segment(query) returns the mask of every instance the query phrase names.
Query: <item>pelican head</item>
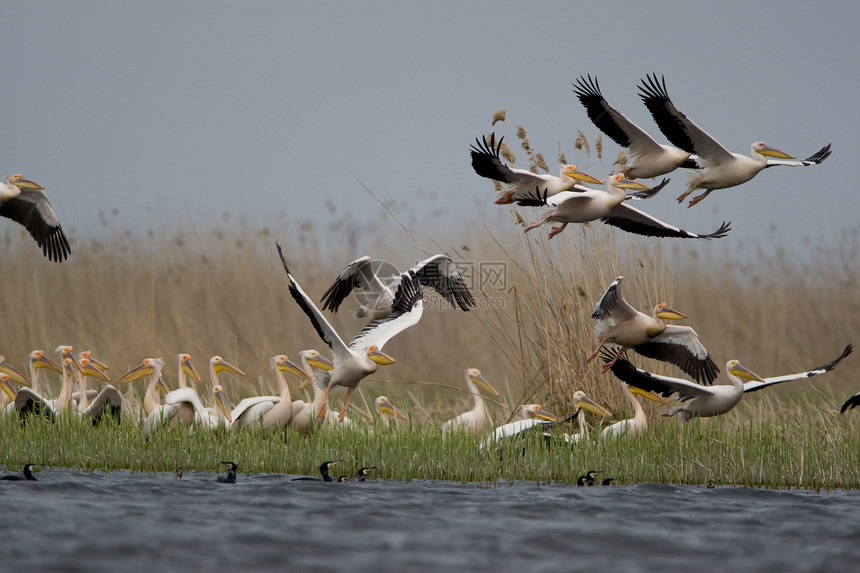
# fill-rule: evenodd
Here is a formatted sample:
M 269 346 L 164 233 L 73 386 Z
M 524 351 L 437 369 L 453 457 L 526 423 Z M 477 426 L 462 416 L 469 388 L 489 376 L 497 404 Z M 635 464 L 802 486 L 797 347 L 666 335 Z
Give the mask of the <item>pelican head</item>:
M 669 308 L 664 302 L 657 305 L 655 309 L 654 316 L 658 318 L 673 320 L 678 320 L 687 318 L 687 316 L 679 312 Z
M 613 186 L 619 188 L 634 191 L 650 191 L 652 188 L 640 182 L 626 178 L 622 172 L 611 176 L 608 178 L 608 182 Z
M 225 361 L 222 357 L 215 355 L 210 360 L 210 367 L 213 373 L 217 374 L 224 371 L 234 374 L 245 376 L 245 373 L 241 370 Z
M 595 184 L 601 184 L 600 180 L 576 168 L 576 165 L 565 165 L 561 167 L 561 173 L 565 176 L 581 182 Z
M 795 156 L 786 153 L 778 149 L 771 147 L 764 142 L 759 141 L 752 144 L 752 151 L 761 155 L 781 159 L 795 159 Z
M 222 386 L 216 384 L 213 388 L 213 391 L 217 407 L 219 408 L 224 416 L 228 421 L 232 423 L 232 416 L 230 410 L 227 406 L 226 397 L 223 390 Z
M 14 401 L 16 396 L 15 391 L 11 387 L 9 383 L 10 381 L 10 375 L 3 373 L 0 376 L 0 389 L 7 395 L 10 400 Z
M 79 353 L 79 358 L 85 358 L 89 359 L 92 366 L 100 370 L 108 370 L 109 366 L 103 362 L 93 357 L 91 351 L 86 350 Z
M 6 184 L 13 184 L 21 189 L 40 190 L 44 190 L 44 187 L 33 181 L 23 178 L 21 174 L 13 174 L 3 178 L 3 182 Z
M 305 358 L 309 365 L 325 371 L 332 371 L 334 368 L 334 364 L 323 356 L 316 350 L 305 351 Z M 376 347 L 372 347 L 372 349 L 376 349 Z
M 536 418 L 551 421 L 557 421 L 558 419 L 556 416 L 544 410 L 541 404 L 530 404 L 521 406 L 521 414 L 524 419 Z
M 611 416 L 611 412 L 605 408 L 599 405 L 589 397 L 583 391 L 579 390 L 574 393 L 573 398 L 573 405 L 576 410 L 584 409 L 600 416 Z
M 24 386 L 31 386 L 30 381 L 21 373 L 13 367 L 5 362 L 5 358 L 0 355 L 0 373 L 7 375 L 10 380 Z
M 83 373 L 83 369 L 78 358 L 73 351 L 73 347 L 68 345 L 61 345 L 56 348 L 55 352 L 63 357 L 64 364 L 65 366 L 65 358 L 71 358 L 72 362 L 77 370 Z
M 484 378 L 479 370 L 475 368 L 470 368 L 466 370 L 466 376 L 467 380 L 481 387 L 494 396 L 499 396 L 499 392 Z
M 371 360 L 377 364 L 382 365 L 390 365 L 395 363 L 395 359 L 384 353 L 375 345 L 369 348 L 367 352 L 368 356 Z
M 630 394 L 638 394 L 648 399 L 661 405 L 666 405 L 667 401 L 663 397 L 656 393 L 652 391 L 647 391 L 637 387 L 632 386 L 628 386 L 627 389 Z
M 727 373 L 732 376 L 752 381 L 765 382 L 762 378 L 745 367 L 737 360 L 732 360 L 727 362 L 726 369 Z
M 189 376 L 197 382 L 201 382 L 202 380 L 198 372 L 192 363 L 190 355 L 186 353 L 180 353 L 178 356 L 179 368 L 188 376 Z
M 82 370 L 82 374 L 93 377 L 106 382 L 111 382 L 110 378 L 106 375 L 100 370 L 94 366 L 89 358 L 80 358 L 80 363 Z
M 382 415 L 392 415 L 399 419 L 406 420 L 407 418 L 403 413 L 393 406 L 393 405 L 385 395 L 380 395 L 374 401 L 375 407 Z
M 44 369 L 48 369 L 61 374 L 62 370 L 61 366 L 56 362 L 46 356 L 43 350 L 33 350 L 28 356 L 28 360 L 36 370 L 44 368 Z
M 145 358 L 142 363 L 117 379 L 117 383 L 125 383 L 133 381 L 145 376 L 151 375 L 155 373 L 156 369 L 160 371 L 164 364 L 164 360 L 161 358 Z
M 163 377 L 159 376 L 156 382 L 156 389 L 159 390 L 165 394 L 169 393 L 169 390 L 165 383 L 163 379 Z

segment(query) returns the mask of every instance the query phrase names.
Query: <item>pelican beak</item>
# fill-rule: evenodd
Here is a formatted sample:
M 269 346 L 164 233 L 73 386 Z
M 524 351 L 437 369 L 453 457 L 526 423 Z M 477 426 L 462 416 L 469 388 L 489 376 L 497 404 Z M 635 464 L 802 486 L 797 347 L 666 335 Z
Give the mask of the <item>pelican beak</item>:
M 91 365 L 99 370 L 108 370 L 109 366 L 101 361 L 96 359 L 90 355 L 86 356 L 90 361 Z
M 70 349 L 63 352 L 63 358 L 70 358 L 75 369 L 79 372 L 83 372 L 83 367 L 82 367 L 79 359 L 71 349 L 71 347 L 64 347 Z
M 50 358 L 43 356 L 33 361 L 34 368 L 39 369 L 44 368 L 62 374 L 62 367 L 56 362 Z
M 565 175 L 579 181 L 586 183 L 596 184 L 600 184 L 602 182 L 600 180 L 578 169 L 574 166 L 570 166 L 570 168 L 564 172 Z
M 574 407 L 578 409 L 581 408 L 589 411 L 597 415 L 607 417 L 611 416 L 611 412 L 605 408 L 599 405 L 587 396 L 583 396 L 575 402 Z
M 321 369 L 325 371 L 331 371 L 334 369 L 334 365 L 331 361 L 321 356 L 317 356 L 319 357 L 309 359 L 307 362 L 311 365 Z M 394 360 L 390 358 L 391 362 L 389 363 L 385 363 L 386 365 L 394 362 Z M 382 356 L 386 356 L 380 352 L 378 353 Z M 377 362 L 380 364 L 385 364 L 382 362 Z M 305 375 L 303 371 L 301 375 Z
M 748 380 L 753 381 L 764 382 L 764 380 L 758 375 L 754 373 L 739 363 L 728 370 L 729 374 Z
M 781 159 L 795 159 L 796 157 L 780 150 L 766 145 L 759 149 L 755 150 L 760 154 L 769 157 Z
M 644 390 L 640 388 L 632 386 L 628 386 L 628 391 L 632 394 L 638 394 L 643 396 L 648 399 L 661 405 L 666 405 L 668 402 L 661 396 L 653 392 Z
M 375 346 L 368 349 L 368 356 L 371 360 L 377 364 L 382 365 L 390 365 L 395 363 L 395 359 L 382 352 Z
M 89 359 L 84 366 L 83 364 L 83 374 L 99 379 L 106 382 L 110 382 L 112 380 L 100 370 L 93 365 Z
M 169 390 L 164 381 L 162 377 L 160 376 L 157 381 L 156 384 L 156 389 L 161 391 L 165 394 L 169 393 Z
M 674 310 L 667 307 L 664 307 L 655 315 L 659 318 L 673 320 L 678 320 L 688 318 L 684 314 Z
M 307 378 L 307 374 L 299 365 L 292 361 L 288 359 L 284 360 L 284 361 L 276 363 L 276 369 L 281 372 L 290 372 L 294 374 L 303 378 Z
M 16 394 L 13 389 L 9 386 L 8 381 L 10 378 L 9 376 L 4 374 L 0 379 L 0 388 L 8 396 L 10 400 L 14 401 L 16 397 Z
M 228 421 L 232 423 L 232 417 L 231 413 L 228 408 L 225 395 L 221 386 L 216 386 L 214 389 L 214 395 L 217 407 L 220 409 L 224 416 Z
M 542 408 L 541 408 L 533 413 L 533 417 L 538 418 L 549 421 L 558 421 L 558 417 L 546 411 Z
M 133 381 L 145 376 L 153 374 L 155 369 L 150 364 L 142 363 L 142 364 L 134 368 L 117 379 L 117 383 L 124 383 Z
M 189 357 L 182 360 L 181 365 L 182 370 L 189 376 L 193 378 L 196 382 L 200 383 L 202 380 L 200 376 Z
M 379 408 L 380 412 L 384 414 L 394 415 L 397 419 L 405 420 L 409 418 L 404 414 L 390 403 L 390 401 L 386 400 L 379 403 Z
M 21 373 L 13 367 L 5 362 L 4 358 L 0 357 L 0 372 L 4 373 L 9 376 L 10 380 L 27 387 L 31 386 L 30 381 Z
M 213 370 L 218 373 L 225 371 L 234 374 L 244 376 L 245 374 L 242 370 L 228 363 L 222 359 L 214 364 L 213 365 Z
M 44 190 L 44 187 L 37 183 L 31 180 L 19 177 L 13 181 L 13 184 L 21 189 L 38 190 Z
M 653 189 L 649 186 L 637 181 L 629 179 L 625 177 L 616 182 L 613 182 L 614 186 L 627 190 L 636 191 L 649 191 Z
M 494 396 L 498 396 L 500 395 L 498 391 L 481 375 L 470 375 L 470 380 L 475 383 L 484 388 L 488 392 Z

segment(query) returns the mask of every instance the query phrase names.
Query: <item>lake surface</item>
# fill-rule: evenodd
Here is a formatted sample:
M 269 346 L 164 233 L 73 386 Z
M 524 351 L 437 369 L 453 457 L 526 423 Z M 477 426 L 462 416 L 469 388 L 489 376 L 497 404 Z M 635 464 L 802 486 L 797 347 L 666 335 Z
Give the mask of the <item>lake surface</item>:
M 35 482 L 0 482 L 2 537 L 0 544 L 0 571 L 114 572 L 123 571 L 493 571 L 563 572 L 568 571 L 852 571 L 860 562 L 860 492 L 823 493 L 647 484 L 629 486 L 583 487 L 522 483 L 481 486 L 428 481 L 292 482 L 289 475 L 239 475 L 237 484 L 216 483 L 214 474 L 187 472 L 180 481 L 171 474 L 93 473 L 43 469 Z

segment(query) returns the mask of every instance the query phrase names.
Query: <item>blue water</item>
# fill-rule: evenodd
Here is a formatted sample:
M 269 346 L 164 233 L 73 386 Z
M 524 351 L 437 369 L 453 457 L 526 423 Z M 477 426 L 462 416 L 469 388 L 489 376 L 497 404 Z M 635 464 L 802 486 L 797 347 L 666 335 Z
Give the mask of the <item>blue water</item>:
M 239 475 L 237 484 L 215 483 L 216 474 L 188 472 L 178 481 L 172 474 L 92 473 L 42 469 L 36 482 L 0 482 L 1 515 L 0 571 L 150 571 L 528 571 L 532 572 L 597 571 L 855 571 L 860 561 L 860 493 L 823 493 L 643 484 L 631 486 L 587 487 L 517 483 L 491 487 L 427 481 L 292 482 L 289 475 Z

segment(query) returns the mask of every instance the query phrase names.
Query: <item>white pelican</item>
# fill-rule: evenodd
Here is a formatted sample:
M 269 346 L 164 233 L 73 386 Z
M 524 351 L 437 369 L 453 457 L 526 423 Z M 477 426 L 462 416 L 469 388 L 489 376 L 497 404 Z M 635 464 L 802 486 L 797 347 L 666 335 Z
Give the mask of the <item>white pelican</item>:
M 491 133 L 489 143 L 484 135 L 483 142 L 476 139 L 477 146 L 472 145 L 470 151 L 472 167 L 478 175 L 506 184 L 507 188 L 501 192 L 495 202 L 497 204 L 510 204 L 536 191 L 541 195 L 551 196 L 561 192 L 575 190 L 588 191 L 588 188 L 578 184 L 578 181 L 595 184 L 600 184 L 599 180 L 579 170 L 573 165 L 560 165 L 558 177 L 546 174 L 536 174 L 526 170 L 508 167 L 501 159 L 499 154 L 504 137 L 500 138 L 498 144 L 495 143 L 495 135 Z
M 6 362 L 4 357 L 0 355 L 0 375 L 4 376 L 6 384 L 4 388 L 4 393 L 0 398 L 4 398 L 0 404 L 0 409 L 5 413 L 9 413 L 15 409 L 14 400 L 15 402 L 15 391 L 11 385 L 11 381 L 26 387 L 29 387 L 30 391 L 37 393 L 38 387 L 34 390 L 32 381 L 33 377 L 31 368 L 31 380 L 29 380 L 20 372 Z M 12 398 L 7 406 L 5 396 Z
M 704 188 L 705 192 L 689 201 L 689 208 L 704 199 L 713 190 L 737 186 L 750 180 L 767 167 L 778 166 L 808 166 L 822 163 L 831 153 L 831 144 L 827 145 L 805 160 L 795 160 L 795 157 L 772 147 L 761 141 L 752 143 L 749 156 L 729 152 L 712 137 L 676 108 L 668 95 L 664 78 L 658 80 L 655 73 L 641 82 L 639 94 L 660 129 L 671 143 L 696 155 L 696 160 L 703 170 L 692 172 L 688 178 L 686 191 L 677 199 L 682 202 L 693 190 Z M 769 156 L 778 160 L 768 160 Z
M 627 149 L 632 162 L 623 168 L 622 174 L 631 179 L 657 177 L 671 172 L 678 168 L 698 168 L 697 162 L 690 158 L 691 153 L 678 148 L 658 143 L 644 131 L 609 104 L 603 97 L 596 77 L 580 76 L 574 84 L 574 92 L 586 110 L 588 116 L 599 129 L 617 144 Z
M 314 382 L 325 390 L 324 404 L 317 417 L 324 418 L 326 405 L 332 388 L 339 385 L 347 388 L 344 405 L 339 414 L 340 422 L 345 417 L 351 394 L 362 379 L 376 371 L 378 365 L 391 365 L 395 360 L 380 351 L 385 343 L 397 334 L 420 321 L 424 306 L 421 286 L 414 272 L 404 273 L 397 290 L 392 307 L 392 312 L 385 318 L 372 321 L 359 332 L 348 346 L 340 337 L 313 302 L 302 290 L 291 274 L 279 244 L 277 248 L 290 282 L 290 293 L 308 317 L 319 335 L 329 346 L 332 352 L 334 369 L 318 377 Z
M 668 397 L 675 395 L 681 405 L 674 408 L 663 416 L 677 415 L 687 422 L 694 417 L 706 417 L 722 415 L 734 408 L 741 400 L 745 393 L 755 391 L 784 382 L 807 378 L 830 371 L 852 352 L 854 346 L 848 345 L 840 356 L 826 365 L 803 372 L 767 378 L 762 378 L 745 367 L 737 360 L 729 360 L 725 368 L 732 385 L 703 386 L 687 380 L 656 375 L 634 367 L 631 363 L 624 359 L 617 359 L 611 368 L 616 377 L 630 385 Z
M 0 407 L 5 415 L 10 409 L 7 405 L 7 401 L 9 402 L 9 406 L 14 410 L 14 401 L 16 396 L 16 392 L 11 386 L 10 380 L 11 380 L 10 376 L 3 371 L 0 375 L 0 394 Z
M 640 404 L 633 394 L 639 394 L 661 405 L 667 404 L 660 396 L 636 387 L 629 387 L 625 382 L 620 382 L 621 387 L 634 409 L 634 417 L 617 422 L 603 429 L 601 433 L 601 438 L 604 439 L 612 437 L 616 437 L 627 434 L 637 437 L 643 434 L 647 428 L 647 418 Z
M 22 178 L 22 174 L 13 174 L 3 178 L 0 184 L 0 216 L 6 217 L 23 225 L 42 249 L 43 253 L 49 260 L 61 262 L 67 258 L 71 250 L 66 236 L 45 194 L 44 187 L 30 180 Z
M 161 358 L 145 358 L 140 365 L 134 368 L 119 378 L 116 383 L 127 383 L 146 376 L 150 377 L 144 397 L 144 433 L 147 439 L 153 430 L 168 422 L 177 423 L 179 414 L 179 405 L 162 404 L 158 392 L 160 388 L 166 395 L 168 391 L 162 377 L 162 371 L 165 361 Z
M 605 408 L 599 405 L 587 395 L 584 391 L 579 390 L 573 393 L 573 405 L 575 409 L 574 416 L 578 418 L 579 428 L 579 432 L 574 434 L 562 434 L 561 438 L 568 443 L 576 443 L 588 437 L 588 430 L 581 411 L 584 409 L 597 415 L 603 417 L 611 416 L 611 412 Z
M 394 406 L 386 396 L 381 395 L 374 399 L 375 408 L 380 415 L 382 420 L 386 421 L 388 425 L 394 424 L 396 425 L 398 420 L 407 420 L 408 418 L 403 412 Z
M 22 388 L 16 393 L 15 406 L 22 418 L 34 412 L 39 415 L 43 415 L 52 420 L 72 404 L 74 389 L 74 384 L 69 379 L 69 368 L 75 368 L 79 372 L 83 370 L 71 347 L 67 345 L 57 346 L 56 352 L 62 356 L 62 366 L 44 356 L 44 352 L 38 351 L 32 352 L 34 369 L 48 368 L 52 370 L 59 366 L 62 373 L 62 382 L 58 397 L 54 399 L 48 399 L 35 392 L 30 388 Z M 42 355 L 37 357 L 38 352 Z
M 481 451 L 505 440 L 510 440 L 514 441 L 523 439 L 529 432 L 544 429 L 549 425 L 553 425 L 559 420 L 556 416 L 543 409 L 542 404 L 528 404 L 520 406 L 520 412 L 522 419 L 496 427 L 490 435 L 480 446 Z
M 468 368 L 465 372 L 466 384 L 473 399 L 474 405 L 472 409 L 446 422 L 442 426 L 443 434 L 459 429 L 481 434 L 489 419 L 480 391 L 479 386 L 494 396 L 499 396 L 499 392 L 484 378 L 479 370 L 475 368 Z
M 184 402 L 194 410 L 194 425 L 201 425 L 206 428 L 214 428 L 220 425 L 229 426 L 232 422 L 231 412 L 227 405 L 223 389 L 219 383 L 218 374 L 223 371 L 239 375 L 246 375 L 243 371 L 228 363 L 221 357 L 216 355 L 211 358 L 209 364 L 211 381 L 213 385 L 213 393 L 215 401 L 215 406 L 211 411 L 202 404 L 196 391 L 189 387 L 181 388 L 169 392 L 165 397 L 165 404 L 178 405 Z
M 121 415 L 122 397 L 116 388 L 109 384 L 97 393 L 96 397 L 91 400 L 88 396 L 86 378 L 91 376 L 106 382 L 110 382 L 110 378 L 91 365 L 89 358 L 80 358 L 81 372 L 73 369 L 79 387 L 79 397 L 76 410 L 77 414 L 81 416 L 91 418 L 93 425 L 99 424 L 104 414 L 109 413 L 118 423 Z
M 284 372 L 292 372 L 300 376 L 306 375 L 301 367 L 292 362 L 284 355 L 276 355 L 271 360 L 271 365 L 276 374 L 281 392 L 281 396 L 258 396 L 242 400 L 232 411 L 231 416 L 233 420 L 232 429 L 259 424 L 265 433 L 275 429 L 283 429 L 288 426 L 293 415 L 292 400 L 288 384 Z
M 731 230 L 729 222 L 725 222 L 714 232 L 707 234 L 696 234 L 663 222 L 627 204 L 624 200 L 639 198 L 652 195 L 669 181 L 665 180 L 657 187 L 653 188 L 627 178 L 621 173 L 606 178 L 606 186 L 609 192 L 590 189 L 586 191 L 565 191 L 549 197 L 535 193 L 525 196 L 516 203 L 521 206 L 546 206 L 551 208 L 543 218 L 526 226 L 523 232 L 527 232 L 549 221 L 562 223 L 551 228 L 549 239 L 561 233 L 569 223 L 584 223 L 597 220 L 635 234 L 658 237 L 710 239 L 723 237 Z M 645 195 L 628 195 L 624 189 L 629 189 L 644 192 Z
M 599 344 L 593 353 L 586 359 L 586 363 L 591 362 L 605 344 L 610 343 L 621 347 L 618 357 L 630 348 L 643 356 L 671 363 L 701 382 L 711 385 L 719 371 L 695 332 L 690 326 L 666 325 L 666 320 L 679 320 L 687 317 L 667 307 L 666 303 L 657 304 L 651 316 L 634 309 L 624 300 L 619 290 L 623 275 L 614 280 L 594 309 L 591 318 L 598 320 L 594 331 Z M 613 363 L 607 362 L 601 371 L 606 372 Z
M 314 398 L 312 402 L 308 403 L 301 400 L 295 400 L 292 404 L 292 416 L 289 427 L 303 434 L 310 433 L 315 424 L 319 424 L 319 412 L 325 411 L 325 422 L 337 423 L 337 414 L 325 408 L 325 391 L 318 385 L 311 382 L 316 378 L 322 377 L 325 372 L 330 372 L 335 365 L 326 359 L 317 351 L 313 349 L 299 351 L 301 369 L 306 380 L 299 388 L 303 387 L 306 383 L 312 383 Z M 344 418 L 345 423 L 349 418 Z
M 387 263 L 364 256 L 349 264 L 324 294 L 321 300 L 323 310 L 329 310 L 336 313 L 340 305 L 347 296 L 354 292 L 356 297 L 361 296 L 365 302 L 353 311 L 354 318 L 382 319 L 390 314 L 396 290 L 403 274 Z M 452 307 L 458 307 L 464 311 L 469 311 L 469 307 L 474 307 L 476 303 L 463 278 L 450 258 L 442 254 L 437 254 L 422 261 L 411 268 L 422 286 L 434 288 Z

